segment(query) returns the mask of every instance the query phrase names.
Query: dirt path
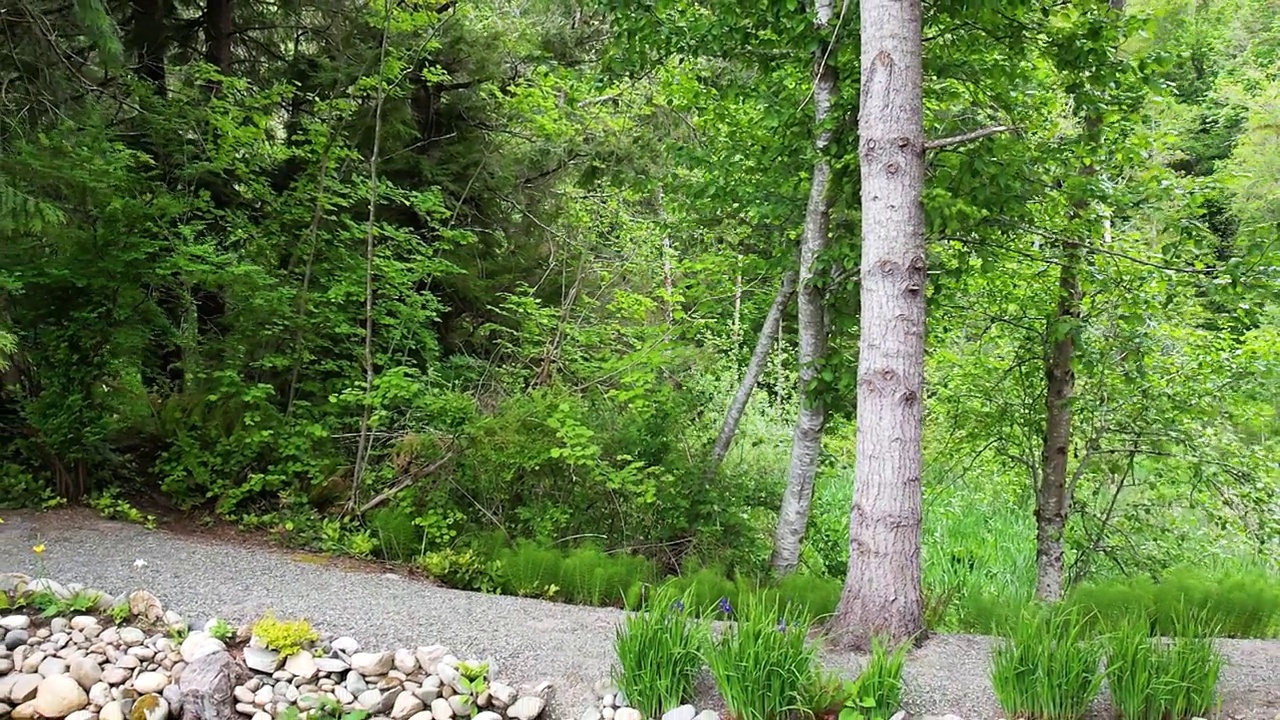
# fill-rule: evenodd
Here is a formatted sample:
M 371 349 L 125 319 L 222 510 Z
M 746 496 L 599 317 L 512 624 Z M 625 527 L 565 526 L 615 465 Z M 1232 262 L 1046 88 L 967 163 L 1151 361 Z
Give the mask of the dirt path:
M 391 648 L 443 643 L 462 657 L 493 658 L 503 679 L 514 682 L 552 681 L 557 688 L 553 717 L 572 719 L 593 705 L 591 685 L 609 673 L 613 632 L 622 612 L 454 590 L 367 564 L 330 561 L 321 556 L 289 553 L 258 542 L 231 541 L 106 521 L 85 510 L 73 509 L 42 513 L 6 511 L 0 514 L 0 571 L 35 571 L 32 544 L 44 543 L 44 572 L 58 581 L 78 582 L 114 593 L 145 586 L 189 620 L 201 621 L 215 615 L 239 622 L 250 621 L 269 608 L 288 616 L 306 616 L 323 632 L 351 635 L 369 648 Z M 987 676 L 991 640 L 983 636 L 937 636 L 910 656 L 906 671 L 908 709 L 917 714 L 956 714 L 967 719 L 1000 717 Z M 1223 641 L 1229 664 L 1223 676 L 1224 716 L 1244 720 L 1276 720 L 1280 709 L 1280 641 Z M 856 673 L 860 659 L 855 656 L 827 653 L 828 666 Z M 133 567 L 137 558 L 148 564 L 139 571 Z

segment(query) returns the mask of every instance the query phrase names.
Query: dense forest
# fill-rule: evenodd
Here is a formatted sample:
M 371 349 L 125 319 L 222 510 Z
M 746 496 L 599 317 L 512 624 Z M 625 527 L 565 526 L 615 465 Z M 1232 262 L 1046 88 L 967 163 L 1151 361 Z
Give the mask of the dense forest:
M 859 51 L 870 5 L 764 0 L 374 0 L 0 0 L 0 508 L 84 502 L 111 516 L 139 520 L 163 511 L 233 523 L 319 550 L 414 564 L 456 586 L 596 602 L 617 600 L 572 578 L 679 574 L 727 584 L 769 576 L 829 612 L 847 578 L 916 583 L 930 628 L 983 630 L 996 610 L 1102 583 L 1131 590 L 1178 577 L 1254 597 L 1275 580 L 1280 549 L 1280 4 L 1276 0 L 934 1 L 922 9 L 922 147 L 888 174 L 920 185 L 923 254 L 900 266 L 877 258 L 899 246 L 890 203 L 859 161 L 911 143 L 868 134 L 908 71 L 871 74 Z M 921 301 L 902 311 L 879 302 L 896 282 Z M 875 401 L 877 389 L 898 383 L 910 407 Z

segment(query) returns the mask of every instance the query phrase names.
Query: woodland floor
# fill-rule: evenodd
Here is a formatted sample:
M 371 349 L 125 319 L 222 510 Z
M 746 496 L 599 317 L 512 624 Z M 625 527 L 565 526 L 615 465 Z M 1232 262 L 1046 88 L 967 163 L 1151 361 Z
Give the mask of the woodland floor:
M 105 520 L 85 509 L 63 509 L 49 512 L 7 511 L 0 513 L 0 571 L 36 571 L 31 545 L 45 543 L 44 574 L 63 582 L 78 582 L 113 593 L 143 587 L 154 591 L 167 606 L 199 623 L 214 615 L 238 622 L 250 621 L 269 608 L 284 616 L 306 616 L 320 631 L 351 635 L 367 647 L 389 649 L 441 642 L 463 657 L 494 658 L 501 678 L 512 683 L 552 681 L 558 689 L 551 710 L 555 718 L 574 718 L 593 705 L 591 685 L 610 672 L 612 633 L 623 612 L 513 597 L 480 594 L 445 588 L 398 567 L 287 551 L 271 545 L 261 536 L 170 518 L 157 530 Z M 907 709 L 914 714 L 955 714 L 967 719 L 1000 717 L 987 675 L 991 637 L 938 634 L 910 655 L 905 673 Z M 1274 720 L 1280 712 L 1280 641 L 1222 640 L 1221 647 L 1228 660 L 1220 685 L 1224 697 L 1222 717 L 1244 720 Z M 845 653 L 825 652 L 827 667 L 855 674 L 862 658 Z M 144 569 L 133 568 L 139 557 L 148 563 Z

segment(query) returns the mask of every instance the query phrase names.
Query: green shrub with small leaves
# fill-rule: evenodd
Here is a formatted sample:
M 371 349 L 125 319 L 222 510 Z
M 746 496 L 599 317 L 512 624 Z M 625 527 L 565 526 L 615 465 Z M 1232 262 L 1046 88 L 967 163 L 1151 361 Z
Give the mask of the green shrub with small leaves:
M 278 652 L 281 657 L 287 657 L 319 640 L 319 634 L 305 619 L 289 620 L 278 619 L 273 612 L 269 611 L 255 622 L 252 628 L 253 635 L 257 636 L 267 648 Z

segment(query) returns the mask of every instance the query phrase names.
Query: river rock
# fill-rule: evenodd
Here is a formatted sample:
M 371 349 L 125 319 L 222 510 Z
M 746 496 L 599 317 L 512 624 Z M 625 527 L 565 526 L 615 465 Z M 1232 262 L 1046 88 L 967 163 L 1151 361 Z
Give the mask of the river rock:
M 99 712 L 99 720 L 124 720 L 124 715 L 121 701 L 117 700 L 113 700 L 103 705 Z
M 35 711 L 44 718 L 63 718 L 75 711 L 85 707 L 88 703 L 88 698 L 84 689 L 73 679 L 66 675 L 55 675 L 43 679 L 39 684 L 35 699 Z
M 614 717 L 614 720 L 643 720 L 642 714 L 634 708 L 624 707 L 616 710 Z
M 7 631 L 12 630 L 26 629 L 30 627 L 31 621 L 29 617 L 25 615 L 11 615 L 0 618 L 0 627 Z
M 319 672 L 331 674 L 337 674 L 344 673 L 350 669 L 350 665 L 346 661 L 339 658 L 319 657 L 321 658 L 314 658 L 314 662 Z
M 424 710 L 426 705 L 418 698 L 412 694 L 407 692 L 402 692 L 397 696 L 390 713 L 391 720 L 403 720 Z
M 300 678 L 305 681 L 309 681 L 315 678 L 319 670 L 312 653 L 306 650 L 301 650 L 287 657 L 284 664 L 284 669 L 296 677 Z
M 545 706 L 545 701 L 541 696 L 525 696 L 520 698 L 507 709 L 507 717 L 519 720 L 532 720 L 542 713 Z
M 127 668 L 116 665 L 111 665 L 102 670 L 101 676 L 101 680 L 113 686 L 121 685 L 128 681 L 132 676 L 132 670 Z
M 146 634 L 141 630 L 135 627 L 130 626 L 120 629 L 119 634 L 120 641 L 129 648 L 140 646 L 146 641 Z
M 182 660 L 189 663 L 200 657 L 226 650 L 225 644 L 220 640 L 205 632 L 193 632 L 181 643 L 180 650 Z
M 87 691 L 102 680 L 102 670 L 98 663 L 86 657 L 77 657 L 70 662 L 69 675 L 79 683 Z
M 271 650 L 249 646 L 244 648 L 244 663 L 250 669 L 269 674 L 276 672 L 280 668 L 281 660 L 278 652 Z
M 447 700 L 443 698 L 438 698 L 431 703 L 431 715 L 434 720 L 451 720 L 453 713 L 451 708 Z
M 245 679 L 243 669 L 226 650 L 200 657 L 189 663 L 179 680 L 182 720 L 231 720 L 235 719 L 234 692 L 237 686 Z
M 394 655 L 390 652 L 381 652 L 379 653 L 356 653 L 351 656 L 350 663 L 352 669 L 364 676 L 376 676 L 385 675 L 393 667 Z
M 32 673 L 22 673 L 15 676 L 7 676 L 14 678 L 10 683 L 7 700 L 16 705 L 22 704 L 34 700 L 39 686 L 43 679 L 40 675 Z
M 139 674 L 134 680 L 134 689 L 142 695 L 155 694 L 159 694 L 170 682 L 168 675 L 162 672 L 156 671 L 147 671 Z
M 10 651 L 14 651 L 23 646 L 28 642 L 30 636 L 27 630 L 21 629 L 8 630 L 4 635 L 4 647 Z
M 510 686 L 500 682 L 493 682 L 489 687 L 488 691 L 495 704 L 500 710 L 504 710 L 516 701 L 517 695 L 516 689 Z
M 128 720 L 167 720 L 169 713 L 169 707 L 163 697 L 157 694 L 146 694 L 136 700 L 129 712 Z
M 63 675 L 67 674 L 67 663 L 58 657 L 48 657 L 41 660 L 38 665 L 36 672 L 42 676 L 47 678 L 57 675 Z
M 666 712 L 662 715 L 662 720 L 694 720 L 697 715 L 697 709 L 692 705 L 686 704 L 675 708 Z

